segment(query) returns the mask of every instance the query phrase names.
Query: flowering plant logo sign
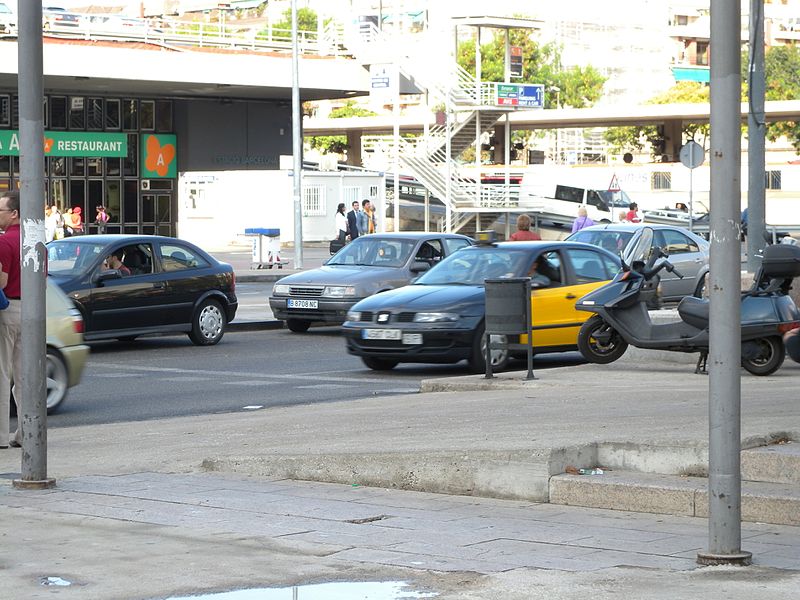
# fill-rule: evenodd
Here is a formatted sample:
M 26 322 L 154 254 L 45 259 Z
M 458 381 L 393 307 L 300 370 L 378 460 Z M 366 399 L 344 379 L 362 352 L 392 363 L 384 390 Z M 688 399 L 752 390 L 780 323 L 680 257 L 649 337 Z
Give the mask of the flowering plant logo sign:
M 144 160 L 147 176 L 152 177 L 156 176 L 162 178 L 174 176 L 175 168 L 174 164 L 176 156 L 176 151 L 174 143 L 165 142 L 156 135 L 147 135 L 144 147 Z M 164 138 L 169 136 L 160 136 Z

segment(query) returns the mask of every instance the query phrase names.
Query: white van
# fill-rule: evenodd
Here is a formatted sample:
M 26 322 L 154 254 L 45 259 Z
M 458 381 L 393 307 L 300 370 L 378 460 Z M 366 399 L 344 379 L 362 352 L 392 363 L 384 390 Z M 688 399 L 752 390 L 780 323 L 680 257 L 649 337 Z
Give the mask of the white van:
M 551 217 L 561 222 L 570 221 L 577 217 L 579 206 L 584 206 L 590 219 L 596 223 L 610 223 L 618 220 L 617 213 L 628 210 L 629 204 L 632 202 L 625 192 L 583 188 L 564 185 L 556 185 L 552 196 L 537 195 L 523 188 L 520 193 L 520 207 L 535 212 L 539 212 L 544 219 Z

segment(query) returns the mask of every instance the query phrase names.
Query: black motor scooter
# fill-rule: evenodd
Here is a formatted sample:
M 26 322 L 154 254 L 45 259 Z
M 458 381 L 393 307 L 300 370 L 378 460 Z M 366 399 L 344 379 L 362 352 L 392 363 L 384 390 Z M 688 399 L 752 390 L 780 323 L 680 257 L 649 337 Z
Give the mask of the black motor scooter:
M 653 231 L 645 226 L 629 243 L 623 257 L 623 270 L 611 282 L 583 297 L 576 304 L 576 309 L 596 313 L 580 328 L 577 347 L 589 362 L 605 364 L 619 359 L 630 345 L 641 348 L 694 353 L 701 353 L 695 373 L 704 373 L 709 347 L 709 300 L 693 297 L 683 297 L 678 306 L 679 321 L 661 324 L 652 323 L 646 304 L 657 292 L 659 273 L 663 268 L 680 276 L 661 249 L 652 247 Z M 769 375 L 780 367 L 785 357 L 782 335 L 800 326 L 800 312 L 788 293 L 794 277 L 800 276 L 800 246 L 776 245 L 765 248 L 762 263 L 751 288 L 741 294 L 742 367 L 756 375 Z

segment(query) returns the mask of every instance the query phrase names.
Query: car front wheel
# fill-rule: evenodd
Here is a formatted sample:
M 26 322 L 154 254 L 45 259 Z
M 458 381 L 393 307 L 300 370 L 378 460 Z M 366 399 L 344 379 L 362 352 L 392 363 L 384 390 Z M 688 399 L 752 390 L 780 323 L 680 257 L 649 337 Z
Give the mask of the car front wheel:
M 46 361 L 46 399 L 47 413 L 51 414 L 55 412 L 66 398 L 68 387 L 68 369 L 62 356 L 57 350 L 48 348 L 47 352 Z
M 198 307 L 193 317 L 192 329 L 188 336 L 194 344 L 202 346 L 215 345 L 221 340 L 224 334 L 226 325 L 226 318 L 221 305 L 218 301 L 211 299 L 207 299 Z
M 398 361 L 389 360 L 385 359 L 370 357 L 362 357 L 363 363 L 369 368 L 373 370 L 382 371 L 387 371 L 393 369 L 398 363 Z
M 472 353 L 469 362 L 470 370 L 474 373 L 486 372 L 486 364 L 485 360 L 486 352 L 486 345 L 485 326 L 481 325 L 476 332 L 476 336 L 473 341 Z M 491 341 L 494 343 L 501 343 L 506 344 L 504 348 L 496 348 L 492 349 L 490 354 L 492 367 L 492 371 L 501 371 L 505 369 L 509 363 L 510 355 L 507 346 L 507 338 L 505 335 L 491 335 Z
M 287 328 L 291 331 L 295 333 L 303 333 L 309 330 L 311 322 L 303 320 L 295 319 L 288 319 L 286 322 Z

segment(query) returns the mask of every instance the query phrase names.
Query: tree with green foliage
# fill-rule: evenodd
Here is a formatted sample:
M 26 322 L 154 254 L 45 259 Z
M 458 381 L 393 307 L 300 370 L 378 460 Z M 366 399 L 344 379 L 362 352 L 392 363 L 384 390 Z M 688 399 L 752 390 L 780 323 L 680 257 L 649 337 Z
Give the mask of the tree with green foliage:
M 541 44 L 534 40 L 529 30 L 523 29 L 510 29 L 510 45 L 521 47 L 523 59 L 522 77 L 513 79 L 514 83 L 531 83 L 545 85 L 545 108 L 557 108 L 557 102 L 562 106 L 581 108 L 593 105 L 602 96 L 602 89 L 606 79 L 592 66 L 562 68 L 560 50 L 553 44 Z M 505 82 L 505 34 L 498 34 L 488 43 L 481 45 L 481 77 L 482 81 Z M 457 58 L 458 64 L 474 76 L 476 72 L 475 63 L 475 39 L 468 39 L 458 45 Z M 552 92 L 553 88 L 560 90 L 557 94 Z
M 765 55 L 765 71 L 766 87 L 765 96 L 766 100 L 795 100 L 800 97 L 800 46 L 776 46 L 768 49 Z M 786 136 L 796 151 L 800 152 L 800 122 L 794 121 L 785 121 L 767 124 L 766 138 L 773 142 L 782 136 Z M 747 64 L 746 59 L 743 64 Z
M 318 28 L 318 17 L 316 12 L 310 8 L 305 7 L 297 9 L 297 23 L 298 31 L 307 31 L 316 32 Z M 273 39 L 279 39 L 283 38 L 291 40 L 291 30 L 292 26 L 291 17 L 291 7 L 283 13 L 280 21 L 271 24 Z M 259 32 L 258 36 L 267 36 L 269 32 L 267 28 Z
M 613 127 L 607 130 L 604 135 L 606 141 L 618 152 L 633 151 L 640 151 L 649 143 L 654 156 L 662 154 L 665 140 L 662 132 L 658 126 L 654 125 L 641 126 Z M 646 104 L 693 103 L 709 102 L 710 87 L 702 83 L 690 81 L 680 81 L 666 91 L 650 99 Z M 684 139 L 698 141 L 704 145 L 709 133 L 709 124 L 684 123 L 683 134 Z
M 308 144 L 310 148 L 317 149 L 324 154 L 332 153 L 337 154 L 343 154 L 349 147 L 347 143 L 347 139 L 345 135 L 338 135 L 334 136 L 313 136 L 308 139 Z M 336 108 L 332 110 L 329 116 L 331 118 L 362 117 L 375 116 L 377 113 L 356 104 L 354 100 L 348 100 L 345 105 Z

